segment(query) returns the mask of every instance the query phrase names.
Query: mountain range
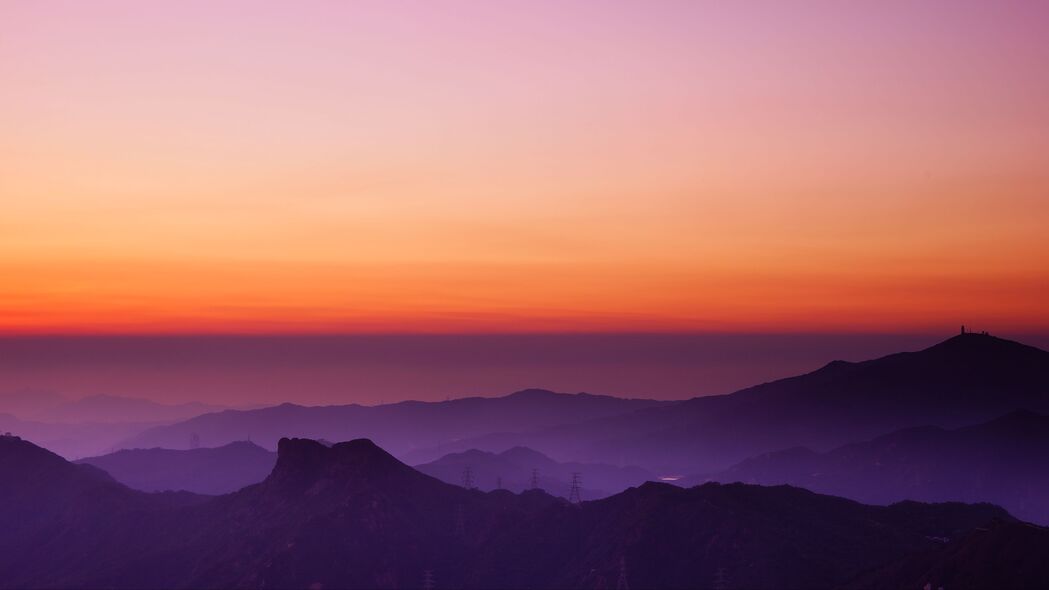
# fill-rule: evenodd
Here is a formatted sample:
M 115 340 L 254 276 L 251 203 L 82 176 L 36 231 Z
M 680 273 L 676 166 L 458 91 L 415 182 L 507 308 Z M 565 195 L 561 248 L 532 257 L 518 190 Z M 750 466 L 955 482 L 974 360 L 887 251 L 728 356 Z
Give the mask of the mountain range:
M 220 446 L 236 440 L 251 440 L 264 447 L 273 449 L 279 439 L 286 436 L 333 440 L 366 437 L 374 440 L 395 454 L 407 454 L 419 448 L 439 448 L 443 444 L 488 433 L 526 431 L 627 413 L 640 409 L 666 406 L 672 402 L 641 399 L 624 399 L 601 395 L 556 393 L 544 390 L 532 389 L 494 398 L 473 397 L 437 402 L 408 401 L 376 406 L 349 405 L 329 406 L 302 406 L 288 403 L 273 407 L 251 410 L 231 410 L 203 415 L 175 424 L 152 428 L 121 442 L 121 448 L 187 448 L 195 435 L 203 446 Z M 438 453 L 432 460 L 447 453 Z
M 492 453 L 475 449 L 447 455 L 433 462 L 415 466 L 418 470 L 448 483 L 462 484 L 467 474 L 473 485 L 484 491 L 503 489 L 519 492 L 536 487 L 554 495 L 566 498 L 570 497 L 573 478 L 577 478 L 581 499 L 601 498 L 654 479 L 653 474 L 639 467 L 620 467 L 611 465 L 568 462 L 561 463 L 533 450 L 523 447 L 515 447 L 499 453 Z
M 68 458 L 77 458 L 108 452 L 118 447 L 118 443 L 149 428 L 186 419 L 201 414 L 217 411 L 223 407 L 195 402 L 183 404 L 164 404 L 140 398 L 98 395 L 72 399 L 56 392 L 43 390 L 17 390 L 0 394 L 0 432 L 11 432 L 35 441 Z
M 631 587 L 703 588 L 728 584 L 733 587 L 832 588 L 907 559 L 935 555 L 947 543 L 997 522 L 1013 522 L 1005 510 L 989 505 L 899 503 L 888 507 L 871 506 L 790 487 L 708 484 L 688 489 L 651 482 L 601 500 L 573 504 L 536 490 L 516 494 L 506 491 L 481 492 L 447 484 L 406 466 L 367 439 L 328 446 L 306 439 L 281 439 L 274 471 L 261 483 L 213 499 L 186 493 L 149 494 L 128 489 L 92 466 L 74 464 L 14 436 L 0 437 L 0 576 L 10 588 L 44 587 L 177 588 L 215 587 L 292 588 L 419 587 L 429 577 L 434 587 L 511 588 L 611 587 L 622 577 Z
M 490 434 L 444 446 L 440 454 L 474 448 L 496 452 L 524 445 L 562 461 L 602 462 L 620 465 L 641 465 L 662 475 L 717 472 L 757 454 L 799 446 L 823 451 L 904 428 L 932 425 L 951 429 L 986 421 L 1018 409 L 1049 414 L 1049 351 L 984 334 L 965 333 L 920 351 L 899 353 L 863 362 L 835 361 L 811 373 L 758 385 L 731 394 L 694 398 L 674 405 L 646 408 L 628 413 L 527 432 Z M 405 457 L 415 463 L 435 453 L 432 449 Z
M 1044 523 L 1049 519 L 1049 475 L 1044 458 L 1049 445 L 1049 352 L 983 334 L 965 334 L 919 351 L 855 363 L 836 361 L 810 373 L 718 396 L 671 402 L 530 390 L 502 397 L 366 406 L 303 407 L 290 404 L 255 410 L 223 410 L 168 424 L 44 423 L 0 415 L 0 431 L 8 424 L 57 450 L 120 435 L 125 450 L 74 463 L 16 436 L 0 436 L 0 579 L 4 587 L 96 587 L 129 588 L 264 587 L 317 588 L 370 587 L 588 587 L 773 588 L 1036 587 L 1045 580 L 1046 529 L 1014 518 Z M 580 474 L 582 503 L 568 491 L 575 474 Z M 348 442 L 335 444 L 287 435 L 308 436 Z M 677 486 L 645 480 L 676 480 Z
M 82 459 L 76 463 L 92 465 L 105 471 L 122 484 L 134 489 L 149 492 L 173 490 L 215 495 L 225 494 L 262 481 L 271 472 L 276 460 L 276 454 L 247 441 L 238 441 L 216 448 L 200 448 L 188 450 L 154 449 L 121 450 L 107 455 Z
M 0 432 L 10 432 L 34 441 L 67 458 L 77 458 L 111 451 L 121 441 L 145 429 L 156 426 L 156 423 L 116 422 L 53 423 L 24 420 L 10 414 L 0 414 Z
M 125 486 L 142 491 L 188 491 L 199 494 L 218 495 L 232 492 L 264 480 L 276 462 L 276 454 L 248 441 L 238 441 L 220 447 L 183 450 L 167 449 L 126 449 L 105 455 L 80 459 L 76 463 L 97 466 Z M 519 447 L 497 454 L 476 450 L 450 454 L 434 462 L 415 466 L 417 470 L 453 485 L 463 485 L 464 475 L 468 472 L 471 486 L 484 491 L 503 489 L 518 492 L 533 488 L 532 475 L 534 470 L 537 488 L 557 496 L 569 498 L 573 473 L 581 478 L 581 498 L 592 499 L 604 497 L 652 479 L 652 474 L 638 467 L 619 467 L 599 464 L 559 463 L 533 450 Z
M 720 473 L 681 480 L 681 484 L 687 486 L 705 481 L 740 482 L 764 485 L 790 484 L 818 492 L 851 498 L 865 503 L 886 504 L 906 499 L 935 502 L 952 501 L 988 501 L 1003 506 L 1019 518 L 1041 524 L 1049 524 L 1049 417 L 1027 411 L 1016 411 L 986 423 L 950 430 L 929 426 L 901 430 L 866 442 L 849 444 L 825 453 L 818 453 L 802 447 L 759 455 Z
M 903 500 L 980 502 L 988 501 L 1002 506 L 1021 519 L 1040 524 L 1049 523 L 1049 474 L 1044 457 L 1049 456 L 1049 417 L 1021 410 L 982 424 L 950 430 L 930 426 L 905 429 L 864 442 L 852 443 L 822 454 L 803 447 L 757 455 L 719 473 L 681 478 L 673 483 L 686 488 L 708 482 L 774 485 L 786 484 L 872 504 L 889 504 Z M 560 463 L 532 449 L 517 447 L 496 454 L 475 449 L 451 454 L 414 468 L 449 484 L 462 485 L 468 476 L 470 485 L 484 491 L 499 489 L 521 492 L 535 486 L 556 496 L 570 497 L 573 477 L 578 475 L 580 496 L 585 499 L 601 498 L 658 478 L 643 468 L 572 462 Z M 156 449 L 125 450 L 76 462 L 99 467 L 127 486 L 144 491 L 184 490 L 202 494 L 225 494 L 264 480 L 276 461 L 276 454 L 250 442 L 238 441 L 221 447 L 186 450 Z
M 236 440 L 251 440 L 270 450 L 283 435 L 340 440 L 361 437 L 371 438 L 410 464 L 426 464 L 451 453 L 478 450 L 499 453 L 515 447 L 529 447 L 557 461 L 644 467 L 661 477 L 721 471 L 758 454 L 800 446 L 819 452 L 905 428 L 924 426 L 953 428 L 986 421 L 1017 409 L 1049 413 L 1049 352 L 985 334 L 964 334 L 916 352 L 899 353 L 863 362 L 835 361 L 811 373 L 759 385 L 730 394 L 670 402 L 529 390 L 498 398 L 466 398 L 441 402 L 405 402 L 371 407 L 356 405 L 308 407 L 291 404 L 252 410 L 231 410 L 201 415 L 182 422 L 150 428 L 118 443 L 117 448 L 188 448 L 195 439 L 203 446 L 220 446 Z

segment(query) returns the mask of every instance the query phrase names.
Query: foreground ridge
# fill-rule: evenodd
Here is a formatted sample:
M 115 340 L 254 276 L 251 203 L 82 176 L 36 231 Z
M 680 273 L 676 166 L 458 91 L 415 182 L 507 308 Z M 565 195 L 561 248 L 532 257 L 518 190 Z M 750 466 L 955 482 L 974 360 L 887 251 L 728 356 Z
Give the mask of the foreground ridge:
M 10 587 L 291 587 L 413 587 L 427 570 L 442 585 L 466 587 L 548 588 L 610 586 L 627 563 L 630 587 L 704 588 L 720 576 L 744 587 L 832 587 L 846 583 L 857 575 L 939 547 L 943 538 L 954 539 L 993 521 L 1012 521 L 1005 511 L 990 505 L 904 503 L 888 507 L 869 506 L 796 488 L 709 484 L 688 489 L 651 482 L 601 500 L 572 504 L 537 490 L 516 494 L 501 490 L 486 493 L 444 483 L 406 466 L 369 440 L 360 439 L 327 446 L 311 439 L 281 439 L 276 467 L 263 482 L 217 498 L 136 492 L 21 440 L 0 440 L 0 575 Z M 10 477 L 16 465 L 22 477 Z

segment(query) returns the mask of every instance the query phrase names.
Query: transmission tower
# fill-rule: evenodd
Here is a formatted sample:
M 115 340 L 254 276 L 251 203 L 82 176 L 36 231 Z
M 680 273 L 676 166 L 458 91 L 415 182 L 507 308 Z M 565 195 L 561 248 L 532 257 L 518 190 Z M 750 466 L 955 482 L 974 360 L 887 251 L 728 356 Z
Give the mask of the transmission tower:
M 629 590 L 629 585 L 627 577 L 627 572 L 625 562 L 625 557 L 621 556 L 620 563 L 619 572 L 619 576 L 617 581 L 616 590 Z
M 530 480 L 530 489 L 539 489 L 539 483 L 538 470 L 533 468 Z
M 568 499 L 570 503 L 579 504 L 582 502 L 581 497 L 581 477 L 580 473 L 576 472 L 572 474 L 570 490 Z
M 468 490 L 474 489 L 472 468 L 468 466 L 463 469 L 461 478 L 463 487 Z
M 432 570 L 424 570 L 424 576 L 422 588 L 425 590 L 433 590 L 435 586 L 434 585 L 434 579 Z
M 454 535 L 461 537 L 465 537 L 466 533 L 465 526 L 465 521 L 464 510 L 462 504 L 458 504 L 456 510 L 455 524 Z
M 200 447 L 200 436 L 196 433 L 191 433 L 189 445 L 190 449 L 196 449 Z
M 496 489 L 498 490 L 502 490 L 503 488 L 502 478 L 501 476 L 497 476 L 496 481 Z

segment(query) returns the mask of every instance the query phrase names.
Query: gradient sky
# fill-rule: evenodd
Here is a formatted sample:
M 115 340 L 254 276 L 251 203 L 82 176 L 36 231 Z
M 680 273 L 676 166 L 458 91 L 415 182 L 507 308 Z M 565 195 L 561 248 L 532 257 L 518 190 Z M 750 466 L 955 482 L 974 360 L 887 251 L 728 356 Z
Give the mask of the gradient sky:
M 1049 330 L 1049 3 L 996 1 L 860 2 L 545 1 L 151 2 L 4 0 L 0 5 L 0 333 L 725 331 L 931 331 L 966 323 L 1012 333 Z

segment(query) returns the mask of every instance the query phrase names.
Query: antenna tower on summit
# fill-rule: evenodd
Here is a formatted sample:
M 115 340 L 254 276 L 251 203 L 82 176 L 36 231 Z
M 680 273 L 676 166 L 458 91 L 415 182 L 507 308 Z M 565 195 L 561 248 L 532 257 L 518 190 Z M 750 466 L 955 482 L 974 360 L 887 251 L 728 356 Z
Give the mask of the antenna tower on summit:
M 571 503 L 578 504 L 582 502 L 581 495 L 581 474 L 575 471 L 572 476 L 568 500 Z
M 530 489 L 539 489 L 539 483 L 538 470 L 533 468 L 530 480 Z

